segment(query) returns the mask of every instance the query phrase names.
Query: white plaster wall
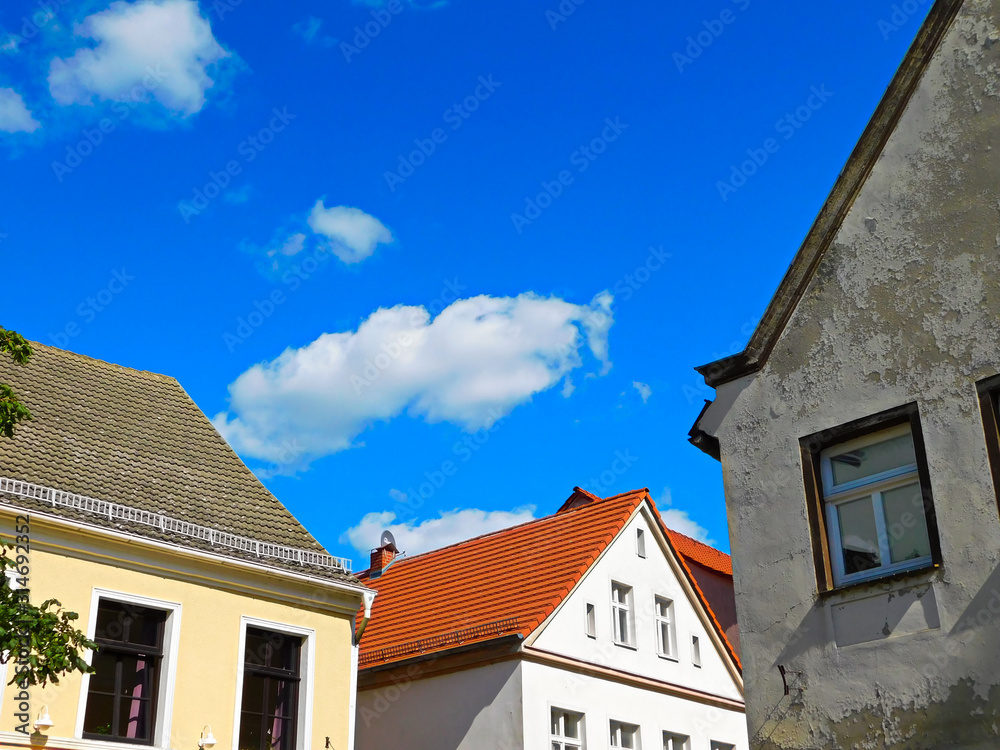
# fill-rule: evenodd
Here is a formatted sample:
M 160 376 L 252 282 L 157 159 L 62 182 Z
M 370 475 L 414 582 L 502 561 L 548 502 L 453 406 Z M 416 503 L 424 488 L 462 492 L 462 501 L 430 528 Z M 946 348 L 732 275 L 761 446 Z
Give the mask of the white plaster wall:
M 627 525 L 564 603 L 533 644 L 537 648 L 612 668 L 742 701 L 742 696 L 692 603 L 679 582 L 680 571 L 674 568 L 656 538 L 650 520 L 640 511 Z M 632 586 L 636 625 L 636 649 L 619 646 L 613 642 L 611 595 L 612 581 Z M 655 595 L 673 599 L 677 638 L 677 661 L 658 656 L 654 603 Z M 596 639 L 587 636 L 584 628 L 587 602 L 595 604 L 597 617 Z M 692 664 L 691 635 L 699 636 L 701 651 L 701 668 Z M 636 554 L 636 532 L 639 528 L 644 530 L 646 559 Z
M 518 750 L 525 747 L 521 733 L 521 667 L 517 661 L 508 661 L 435 677 L 405 681 L 387 687 L 359 692 L 355 750 Z M 419 679 L 420 671 L 418 664 L 410 674 Z
M 550 747 L 550 710 L 554 707 L 581 712 L 585 715 L 585 750 L 604 750 L 609 747 L 609 723 L 612 719 L 639 725 L 641 746 L 644 750 L 661 750 L 663 731 L 690 735 L 690 750 L 709 750 L 711 740 L 734 744 L 738 750 L 747 750 L 748 744 L 744 714 L 616 683 L 601 678 L 581 675 L 546 665 L 525 662 L 522 666 L 524 710 L 524 747 L 532 750 Z

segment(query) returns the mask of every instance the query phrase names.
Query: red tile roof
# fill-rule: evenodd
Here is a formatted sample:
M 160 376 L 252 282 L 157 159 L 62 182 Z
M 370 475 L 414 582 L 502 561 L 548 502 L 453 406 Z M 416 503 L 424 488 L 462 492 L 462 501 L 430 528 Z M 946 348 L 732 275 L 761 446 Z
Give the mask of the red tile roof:
M 731 556 L 692 538 L 671 529 L 666 529 L 675 547 L 689 562 L 693 562 L 715 571 L 731 577 L 733 574 Z
M 602 499 L 579 490 L 553 515 L 426 553 L 394 560 L 379 577 L 371 579 L 363 572 L 358 578 L 378 592 L 361 645 L 361 668 L 451 648 L 458 643 L 467 644 L 513 634 L 529 635 L 554 611 L 649 494 L 645 488 Z M 685 571 L 708 610 L 708 606 L 689 570 Z M 703 545 L 679 534 L 681 544 Z M 699 548 L 697 555 L 714 560 Z M 717 631 L 726 639 L 716 620 Z M 671 544 L 678 545 L 670 531 Z

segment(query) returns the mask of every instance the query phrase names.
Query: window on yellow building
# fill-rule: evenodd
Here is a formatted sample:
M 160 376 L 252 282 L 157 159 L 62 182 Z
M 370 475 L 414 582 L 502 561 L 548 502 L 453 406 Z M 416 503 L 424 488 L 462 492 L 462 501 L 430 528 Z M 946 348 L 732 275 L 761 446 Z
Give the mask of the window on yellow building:
M 301 651 L 302 639 L 296 636 L 248 626 L 246 633 L 243 682 L 238 750 L 295 750 L 301 675 Z
M 94 641 L 100 645 L 91 662 L 96 672 L 90 675 L 83 732 L 85 738 L 123 741 L 138 744 L 152 744 L 163 651 L 164 629 L 167 612 L 109 600 L 101 600 L 98 607 Z

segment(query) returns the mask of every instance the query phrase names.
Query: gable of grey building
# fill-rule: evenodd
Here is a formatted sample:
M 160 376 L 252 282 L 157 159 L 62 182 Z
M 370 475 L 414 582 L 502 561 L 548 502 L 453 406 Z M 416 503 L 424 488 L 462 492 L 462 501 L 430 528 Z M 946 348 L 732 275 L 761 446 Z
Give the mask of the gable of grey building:
M 1000 0 L 937 0 L 744 352 L 698 369 L 717 393 L 691 430 L 692 443 L 721 460 L 725 484 L 752 745 L 761 748 L 996 748 L 1000 721 L 1000 484 L 1000 442 L 997 438 L 997 393 L 1000 386 L 1000 134 Z

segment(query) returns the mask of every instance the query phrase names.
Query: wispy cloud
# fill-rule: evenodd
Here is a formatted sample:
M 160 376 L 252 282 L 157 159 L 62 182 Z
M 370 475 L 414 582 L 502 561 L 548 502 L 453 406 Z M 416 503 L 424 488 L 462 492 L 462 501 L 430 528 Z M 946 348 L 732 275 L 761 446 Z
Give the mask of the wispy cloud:
M 73 29 L 80 46 L 71 57 L 52 59 L 48 77 L 50 93 L 60 105 L 90 105 L 97 101 L 119 101 L 134 100 L 137 94 L 144 101 L 157 102 L 172 115 L 186 118 L 198 112 L 205 106 L 208 91 L 215 85 L 214 69 L 231 54 L 214 37 L 210 23 L 201 13 L 195 0 L 141 0 L 131 3 L 118 0 L 103 11 L 87 17 Z
M 644 403 L 647 403 L 652 393 L 651 387 L 647 384 L 637 381 L 633 381 L 633 386 L 636 390 Z
M 507 511 L 487 511 L 473 508 L 459 509 L 443 512 L 437 517 L 418 522 L 396 523 L 396 513 L 390 511 L 372 512 L 364 516 L 358 524 L 346 530 L 339 538 L 340 544 L 349 544 L 365 555 L 378 543 L 382 531 L 387 529 L 391 531 L 400 550 L 413 555 L 437 549 L 469 539 L 533 520 L 536 508 L 530 505 Z M 392 496 L 397 499 L 405 499 L 405 494 L 394 490 Z
M 333 46 L 337 40 L 332 36 L 320 34 L 324 21 L 314 16 L 310 16 L 293 25 L 292 29 L 294 33 L 303 38 L 307 44 L 320 44 L 325 47 Z
M 490 426 L 520 405 L 554 386 L 575 369 L 583 367 L 585 351 L 605 371 L 612 297 L 603 291 L 588 306 L 528 293 L 513 298 L 481 296 L 455 301 L 434 318 L 426 308 L 402 305 L 376 310 L 354 330 L 324 334 L 303 348 L 290 348 L 274 360 L 251 367 L 230 386 L 230 410 L 217 415 L 213 422 L 236 450 L 245 456 L 280 464 L 290 441 L 301 447 L 297 455 L 303 467 L 313 459 L 347 449 L 363 431 L 378 422 L 389 421 L 404 414 L 433 423 L 448 422 L 471 431 Z
M 8 133 L 16 133 L 20 132 L 31 133 L 38 129 L 41 125 L 32 115 L 20 94 L 10 88 L 0 88 L 0 131 Z
M 708 530 L 693 519 L 687 511 L 672 507 L 672 501 L 671 490 L 666 488 L 655 503 L 666 526 L 673 530 L 709 545 L 714 545 L 715 541 L 711 538 Z

